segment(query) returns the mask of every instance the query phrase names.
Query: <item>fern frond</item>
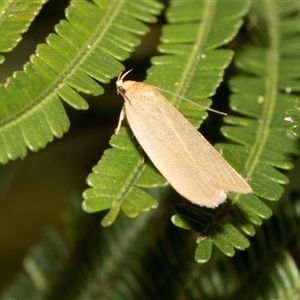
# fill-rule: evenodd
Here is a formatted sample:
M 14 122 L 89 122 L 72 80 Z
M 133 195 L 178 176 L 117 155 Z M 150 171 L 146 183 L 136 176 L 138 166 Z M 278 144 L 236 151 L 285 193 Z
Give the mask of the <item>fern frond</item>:
M 286 11 L 287 7 L 280 6 L 280 12 L 283 17 L 279 28 L 282 38 L 283 43 L 281 48 L 284 54 L 282 59 L 279 64 L 280 72 L 280 86 L 281 90 L 286 92 L 287 94 L 296 93 L 299 95 L 300 90 L 299 77 L 300 72 L 299 61 L 299 48 L 298 44 L 300 31 L 299 26 L 294 25 L 298 23 L 300 7 L 299 3 L 295 3 Z M 300 102 L 299 98 L 295 99 L 295 103 L 294 107 L 286 111 L 285 116 L 285 120 L 291 124 L 290 133 L 298 137 L 300 136 Z
M 294 71 L 284 73 L 280 72 L 280 66 L 284 65 L 285 61 L 289 64 L 290 54 L 294 52 L 293 45 L 288 52 L 285 35 L 281 35 L 278 29 L 285 17 L 280 15 L 280 4 L 275 1 L 254 3 L 252 14 L 254 14 L 258 24 L 264 24 L 264 26 L 256 27 L 255 35 L 259 37 L 266 36 L 271 29 L 267 45 L 263 47 L 247 47 L 237 55 L 236 64 L 245 74 L 230 79 L 230 87 L 234 93 L 231 98 L 230 106 L 232 110 L 244 116 L 228 116 L 223 119 L 229 125 L 222 128 L 223 134 L 229 139 L 242 145 L 238 146 L 221 144 L 219 148 L 230 163 L 225 151 L 229 151 L 244 164 L 244 174 L 253 188 L 254 194 L 248 195 L 234 195 L 230 197 L 233 204 L 232 211 L 237 210 L 247 221 L 256 224 L 260 223 L 260 218 L 270 218 L 271 212 L 259 198 L 277 202 L 284 190 L 281 185 L 289 183 L 287 177 L 278 171 L 275 167 L 287 170 L 291 169 L 293 165 L 290 158 L 291 155 L 299 154 L 297 147 L 296 140 L 287 134 L 289 126 L 285 120 L 285 111 L 294 106 L 295 95 L 282 90 L 282 83 L 288 84 L 289 80 L 293 81 Z M 235 220 L 234 216 L 229 212 L 230 217 Z
M 157 201 L 139 187 L 150 187 L 165 184 L 165 180 L 154 167 L 148 164 L 145 165 L 137 144 L 132 139 L 130 131 L 125 128 L 121 128 L 120 132 L 112 137 L 110 144 L 115 148 L 106 150 L 100 162 L 93 169 L 93 173 L 88 177 L 87 181 L 93 188 L 85 191 L 84 194 L 85 201 L 82 207 L 88 212 L 94 212 L 106 209 L 111 209 L 102 222 L 102 226 L 109 226 L 114 221 L 118 214 L 121 206 L 122 210 L 130 217 L 135 217 L 141 211 L 157 207 Z M 133 168 L 134 172 L 131 174 L 127 171 Z M 142 179 L 147 175 L 147 180 Z M 105 169 L 105 176 L 102 175 Z
M 241 17 L 246 13 L 249 6 L 247 1 L 233 4 L 218 2 L 191 2 L 187 3 L 173 1 L 168 9 L 167 14 L 168 19 L 171 24 L 164 26 L 161 39 L 163 43 L 158 48 L 163 55 L 152 59 L 152 66 L 148 71 L 147 83 L 193 100 L 198 104 L 206 107 L 212 102 L 207 98 L 213 95 L 222 78 L 224 70 L 228 65 L 232 57 L 232 51 L 228 50 L 214 49 L 225 44 L 233 38 L 242 23 Z M 155 173 L 145 175 L 149 164 L 145 165 L 138 148 L 132 142 L 130 134 L 124 128 L 119 138 L 113 137 L 110 144 L 118 149 L 107 150 L 99 163 L 94 169 L 94 173 L 89 176 L 88 183 L 93 187 L 84 192 L 83 208 L 88 212 L 93 212 L 111 207 L 109 212 L 102 222 L 104 226 L 110 225 L 115 219 L 121 209 L 130 217 L 136 216 L 139 211 L 155 208 L 157 204 L 140 188 L 151 188 L 165 185 L 167 183 Z M 168 100 L 193 124 L 198 127 L 206 115 L 203 109 L 169 94 L 163 93 Z M 133 161 L 130 166 L 121 169 L 121 165 L 124 164 L 124 157 L 129 157 Z M 148 184 L 140 183 L 140 176 L 147 178 Z M 119 145 L 114 145 L 114 139 L 122 140 Z M 112 161 L 116 162 L 112 170 Z M 132 207 L 128 213 L 127 206 Z M 134 208 L 134 214 L 130 213 Z
M 5 85 L 0 86 L 1 101 L 0 106 L 0 162 L 5 163 L 10 160 L 25 156 L 28 148 L 33 151 L 45 147 L 47 143 L 53 140 L 54 136 L 60 137 L 68 130 L 69 122 L 61 102 L 61 98 L 76 109 L 88 109 L 88 104 L 77 92 L 95 95 L 103 94 L 103 89 L 95 80 L 105 83 L 122 71 L 124 67 L 117 61 L 127 58 L 133 50 L 139 43 L 139 39 L 131 33 L 144 34 L 149 30 L 141 21 L 153 22 L 157 13 L 162 9 L 162 5 L 154 1 L 147 1 L 144 5 L 130 1 L 113 1 L 109 2 L 97 1 L 93 3 L 89 1 L 72 1 L 66 12 L 67 21 L 61 21 L 55 28 L 57 34 L 50 34 L 46 40 L 47 44 L 39 45 L 30 62 L 24 66 L 24 71 L 16 72 L 13 77 L 8 79 Z
M 1 27 L 0 42 L 0 52 L 9 52 L 20 42 L 22 38 L 21 34 L 25 33 L 33 20 L 38 13 L 42 6 L 48 0 L 35 0 L 27 2 L 19 1 L 4 0 L 0 2 L 0 21 Z M 4 57 L 0 55 L 0 64 L 4 63 Z
M 274 215 L 261 226 L 257 230 L 255 237 L 251 238 L 251 246 L 244 251 L 240 251 L 232 258 L 226 257 L 218 252 L 208 264 L 201 264 L 197 266 L 191 263 L 185 265 L 185 269 L 180 272 L 175 274 L 179 276 L 175 278 L 176 286 L 165 286 L 165 292 L 174 288 L 178 290 L 173 293 L 177 296 L 180 292 L 181 297 L 188 299 L 250 299 L 294 299 L 298 298 L 299 290 L 299 269 L 297 265 L 297 259 L 299 251 L 298 243 L 299 221 L 299 217 L 297 211 L 299 204 L 298 200 L 291 202 L 291 199 L 284 199 L 274 210 Z

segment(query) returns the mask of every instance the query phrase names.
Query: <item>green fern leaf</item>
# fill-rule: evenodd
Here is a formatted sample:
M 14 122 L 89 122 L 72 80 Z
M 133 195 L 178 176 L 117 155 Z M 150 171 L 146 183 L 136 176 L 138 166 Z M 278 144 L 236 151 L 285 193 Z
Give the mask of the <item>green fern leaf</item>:
M 28 148 L 33 151 L 43 148 L 55 137 L 60 137 L 68 130 L 69 122 L 60 99 L 64 100 L 76 109 L 87 109 L 88 105 L 78 92 L 95 95 L 103 94 L 103 89 L 95 80 L 106 83 L 120 72 L 124 67 L 117 61 L 128 57 L 130 52 L 139 44 L 139 39 L 131 33 L 145 34 L 148 29 L 140 20 L 151 22 L 155 20 L 154 16 L 162 9 L 162 5 L 154 1 L 149 1 L 142 5 L 137 2 L 125 1 L 104 2 L 100 1 L 93 3 L 86 1 L 72 1 L 66 11 L 67 21 L 61 21 L 55 28 L 57 34 L 51 34 L 47 39 L 47 44 L 39 45 L 31 61 L 24 66 L 24 71 L 15 73 L 13 77 L 8 79 L 6 84 L 0 87 L 1 100 L 0 109 L 0 162 L 5 163 L 10 159 L 14 159 L 25 156 Z
M 220 212 L 216 210 L 215 215 L 208 224 L 206 228 L 199 228 L 200 216 L 201 212 L 195 216 L 189 212 L 179 211 L 171 220 L 178 226 L 194 230 L 201 233 L 199 238 L 200 242 L 196 251 L 195 260 L 202 262 L 207 261 L 210 257 L 206 254 L 212 252 L 208 249 L 201 255 L 201 241 L 205 240 L 205 249 L 215 244 L 225 254 L 231 257 L 234 253 L 234 248 L 241 249 L 248 247 L 250 243 L 227 223 L 232 222 L 247 234 L 254 235 L 255 231 L 250 223 L 261 225 L 261 218 L 265 219 L 270 217 L 272 212 L 257 196 L 273 201 L 277 201 L 284 190 L 281 184 L 288 184 L 286 176 L 278 172 L 274 167 L 285 169 L 293 168 L 288 156 L 292 154 L 298 154 L 295 141 L 286 135 L 287 125 L 284 119 L 284 112 L 293 105 L 295 99 L 292 95 L 279 93 L 276 100 L 271 92 L 275 88 L 265 78 L 272 78 L 279 89 L 281 90 L 282 78 L 288 79 L 294 76 L 297 72 L 296 68 L 287 75 L 283 75 L 274 69 L 274 61 L 270 49 L 248 48 L 236 58 L 236 63 L 239 67 L 253 76 L 240 76 L 230 81 L 232 90 L 236 92 L 231 101 L 231 107 L 234 111 L 245 114 L 250 117 L 259 118 L 260 122 L 250 119 L 229 116 L 225 118 L 225 122 L 233 126 L 222 128 L 223 135 L 244 146 L 224 145 L 216 146 L 231 165 L 248 179 L 255 194 L 243 195 L 230 194 L 229 198 L 235 205 L 228 211 L 220 206 Z M 222 230 L 216 234 L 215 226 L 232 228 L 227 230 L 222 235 Z M 284 49 L 284 53 L 272 53 L 277 57 L 284 55 L 291 55 L 288 49 Z M 221 224 L 218 217 L 219 213 L 228 217 Z M 234 241 L 241 239 L 241 243 L 235 245 Z M 209 234 L 210 244 L 204 237 Z M 230 239 L 229 231 L 235 239 Z M 247 168 L 252 171 L 247 173 Z M 290 47 L 294 52 L 294 46 Z M 265 97 L 269 98 L 267 103 Z M 210 234 L 206 230 L 211 230 Z M 275 77 L 279 74 L 278 79 Z
M 272 212 L 261 201 L 258 197 L 272 201 L 278 201 L 284 190 L 281 185 L 288 184 L 288 178 L 273 167 L 290 170 L 293 166 L 290 160 L 290 155 L 299 154 L 295 140 L 286 134 L 289 126 L 285 120 L 285 112 L 294 105 L 295 96 L 282 90 L 282 83 L 288 84 L 289 80 L 294 80 L 294 70 L 284 73 L 280 72 L 286 60 L 288 65 L 290 59 L 289 55 L 294 52 L 294 46 L 286 47 L 286 41 L 285 36 L 280 37 L 275 29 L 274 35 L 270 35 L 268 45 L 264 47 L 247 47 L 237 55 L 236 65 L 246 73 L 230 80 L 231 89 L 234 93 L 231 98 L 230 107 L 236 112 L 251 118 L 225 116 L 224 121 L 231 126 L 222 127 L 223 134 L 228 138 L 242 145 L 238 146 L 221 144 L 217 146 L 230 163 L 230 159 L 224 151 L 230 151 L 234 157 L 239 157 L 240 163 L 244 165 L 244 173 L 253 188 L 254 194 L 246 195 L 232 195 L 231 199 L 234 204 L 233 210 L 237 209 L 251 222 L 259 225 L 261 218 L 269 218 Z M 276 2 L 254 3 L 255 16 L 259 20 L 264 19 L 266 28 L 262 27 L 257 29 L 256 36 L 265 36 L 265 30 L 269 28 L 279 28 L 281 23 L 286 18 L 280 16 L 280 4 Z
M 283 201 L 274 205 L 274 215 L 261 226 L 257 230 L 255 237 L 251 238 L 251 246 L 243 252 L 239 252 L 232 258 L 216 254 L 210 261 L 208 265 L 201 265 L 197 268 L 193 265 L 187 266 L 185 270 L 176 278 L 175 295 L 180 292 L 181 297 L 187 298 L 212 299 L 247 299 L 252 298 L 259 299 L 294 299 L 298 298 L 299 292 L 299 269 L 297 265 L 297 259 L 299 248 L 297 243 L 299 228 L 299 217 L 297 213 L 297 208 L 299 204 L 298 200 L 292 202 L 291 199 L 283 199 Z M 202 257 L 206 257 L 205 262 L 209 259 L 212 241 L 208 235 L 202 239 L 196 250 L 195 258 Z M 166 286 L 164 290 L 169 290 L 171 286 Z M 220 245 L 227 244 L 223 240 Z
M 288 94 L 300 92 L 299 77 L 300 70 L 299 65 L 299 48 L 298 44 L 299 36 L 299 28 L 295 25 L 298 21 L 298 16 L 295 12 L 300 10 L 298 2 L 294 4 L 290 6 L 293 6 L 286 12 L 287 7 L 280 7 L 283 13 L 281 13 L 284 17 L 281 23 L 279 28 L 282 38 L 282 44 L 281 49 L 284 53 L 283 59 L 279 63 L 279 69 L 280 77 L 279 79 L 280 89 Z M 293 108 L 287 110 L 285 114 L 285 120 L 291 123 L 290 132 L 293 135 L 299 137 L 300 135 L 300 104 L 299 106 L 300 100 L 295 98 L 295 103 Z
M 22 38 L 21 34 L 26 32 L 30 24 L 38 13 L 42 6 L 48 0 L 35 0 L 27 2 L 19 1 L 4 0 L 0 2 L 0 10 L 1 14 L 0 19 L 1 26 L 0 45 L 0 52 L 10 52 L 20 42 Z M 4 57 L 0 55 L 0 64 L 4 63 Z
M 166 183 L 164 178 L 160 175 L 154 167 L 148 164 L 143 164 L 143 159 L 136 143 L 131 139 L 129 128 L 121 128 L 120 132 L 112 137 L 110 144 L 115 148 L 106 150 L 101 160 L 93 169 L 93 173 L 87 179 L 88 184 L 93 187 L 84 192 L 83 197 L 86 199 L 83 204 L 83 209 L 88 212 L 95 212 L 106 209 L 111 208 L 110 213 L 102 220 L 102 226 L 109 226 L 116 218 L 120 208 L 130 217 L 135 217 L 141 211 L 152 209 L 157 207 L 157 201 L 139 187 L 149 188 L 159 186 Z M 131 174 L 127 171 L 131 169 L 135 170 Z M 147 176 L 147 180 L 143 179 Z M 102 175 L 105 171 L 105 176 Z

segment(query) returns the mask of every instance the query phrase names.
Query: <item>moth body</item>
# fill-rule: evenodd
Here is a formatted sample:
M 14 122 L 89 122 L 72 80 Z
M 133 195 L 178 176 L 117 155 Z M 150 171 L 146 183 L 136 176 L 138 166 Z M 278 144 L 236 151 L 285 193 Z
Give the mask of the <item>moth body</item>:
M 190 201 L 201 206 L 213 208 L 225 201 L 229 191 L 233 191 L 239 193 L 248 193 L 253 192 L 251 188 L 242 176 L 241 177 L 219 153 L 190 123 L 169 101 L 152 86 L 140 82 L 130 81 L 123 82 L 123 78 L 127 73 L 117 80 L 117 89 L 124 99 L 124 106 L 123 111 L 133 133 L 140 145 L 156 167 L 178 193 Z M 118 127 L 119 129 L 121 122 L 121 118 Z

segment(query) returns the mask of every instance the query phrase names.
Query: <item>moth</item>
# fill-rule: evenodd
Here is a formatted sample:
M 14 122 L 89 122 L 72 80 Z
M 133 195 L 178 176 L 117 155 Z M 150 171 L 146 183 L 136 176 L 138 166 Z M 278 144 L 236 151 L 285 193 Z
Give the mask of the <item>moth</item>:
M 116 132 L 120 129 L 122 121 L 125 117 L 135 137 L 144 151 L 151 160 L 155 166 L 177 192 L 193 203 L 210 208 L 215 208 L 226 200 L 228 191 L 232 191 L 238 193 L 250 193 L 252 190 L 248 183 L 193 126 L 155 87 L 144 83 L 132 81 L 123 81 L 124 77 L 131 71 L 127 71 L 124 75 L 120 74 L 116 83 L 117 93 L 123 97 L 124 103 Z

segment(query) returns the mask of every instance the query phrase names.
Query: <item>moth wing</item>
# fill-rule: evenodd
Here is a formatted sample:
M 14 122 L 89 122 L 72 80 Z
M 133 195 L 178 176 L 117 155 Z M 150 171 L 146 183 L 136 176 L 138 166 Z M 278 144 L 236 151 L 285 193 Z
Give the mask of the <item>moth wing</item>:
M 135 83 L 126 90 L 126 97 L 130 100 L 125 102 L 125 107 L 126 117 L 131 128 L 135 136 L 143 149 L 156 167 L 169 182 L 177 192 L 192 202 L 202 206 L 215 207 L 226 200 L 226 192 L 231 191 L 243 193 L 247 193 L 251 192 L 251 188 L 247 183 L 227 162 L 216 150 L 160 93 L 151 86 L 141 83 Z

